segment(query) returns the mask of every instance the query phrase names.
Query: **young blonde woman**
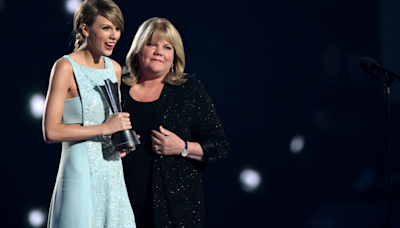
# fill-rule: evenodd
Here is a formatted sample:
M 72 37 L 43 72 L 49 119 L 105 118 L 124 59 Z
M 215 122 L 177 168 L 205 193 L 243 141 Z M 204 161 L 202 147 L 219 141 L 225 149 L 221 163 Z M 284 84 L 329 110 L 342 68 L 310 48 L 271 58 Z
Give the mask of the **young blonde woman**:
M 122 13 L 117 5 L 112 0 L 86 0 L 77 9 L 74 16 L 74 31 L 76 35 L 75 52 L 62 57 L 55 63 L 51 73 L 43 121 L 43 130 L 44 138 L 47 143 L 53 143 L 62 142 L 62 151 L 60 163 L 49 212 L 48 223 L 49 228 L 132 227 L 136 227 L 133 212 L 128 197 L 123 175 L 121 159 L 126 154 L 114 153 L 110 152 L 108 148 L 109 141 L 106 136 L 122 130 L 131 129 L 131 125 L 128 113 L 112 114 L 110 109 L 97 89 L 96 85 L 104 85 L 104 79 L 109 79 L 113 82 L 119 82 L 121 77 L 121 68 L 119 64 L 105 56 L 110 56 L 121 35 L 124 24 Z

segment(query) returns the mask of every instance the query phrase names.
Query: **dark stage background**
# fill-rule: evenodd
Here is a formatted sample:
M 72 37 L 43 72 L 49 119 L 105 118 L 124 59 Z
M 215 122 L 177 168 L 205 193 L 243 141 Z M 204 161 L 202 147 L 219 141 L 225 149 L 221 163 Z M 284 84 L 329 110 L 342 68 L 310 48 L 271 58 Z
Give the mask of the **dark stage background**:
M 388 228 L 388 200 L 385 101 L 383 80 L 379 76 L 366 74 L 359 68 L 359 59 L 363 56 L 373 57 L 384 66 L 400 74 L 400 30 L 399 1 L 383 0 L 339 0 L 223 1 L 214 0 L 194 1 L 128 1 L 116 0 L 125 16 L 125 30 L 111 57 L 122 65 L 136 30 L 143 21 L 154 16 L 168 18 L 180 32 L 184 43 L 187 63 L 186 72 L 197 76 L 205 85 L 213 101 L 231 144 L 230 154 L 226 160 L 213 164 L 203 172 L 207 221 L 208 228 L 223 227 L 366 228 Z M 3 153 L 1 164 L 1 216 L 0 227 L 31 227 L 28 222 L 29 211 L 37 208 L 47 213 L 60 158 L 60 144 L 45 145 L 41 131 L 41 120 L 32 116 L 30 109 L 30 99 L 35 94 L 45 95 L 51 67 L 57 59 L 73 50 L 72 15 L 66 12 L 64 0 L 43 1 L 13 0 L 0 0 L 2 88 L 1 134 Z M 392 163 L 391 177 L 392 191 L 392 227 L 399 227 L 400 153 L 400 86 L 394 82 L 391 95 Z M 261 179 L 260 186 L 247 187 L 239 180 L 243 169 L 253 170 Z M 298 145 L 294 153 L 289 146 Z

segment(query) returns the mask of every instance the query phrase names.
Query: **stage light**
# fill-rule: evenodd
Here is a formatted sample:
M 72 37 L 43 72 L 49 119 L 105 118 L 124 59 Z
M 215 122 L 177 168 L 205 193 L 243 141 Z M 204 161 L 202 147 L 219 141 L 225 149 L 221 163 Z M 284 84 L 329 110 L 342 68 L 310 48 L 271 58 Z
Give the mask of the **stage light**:
M 44 211 L 40 209 L 34 209 L 30 211 L 28 215 L 29 224 L 33 227 L 42 227 L 44 224 L 46 219 L 46 215 Z
M 292 153 L 296 154 L 301 152 L 304 146 L 305 141 L 304 137 L 300 135 L 295 135 L 291 141 L 289 146 Z
M 259 173 L 256 171 L 252 169 L 244 169 L 240 174 L 240 178 L 239 178 L 242 185 L 243 190 L 247 192 L 252 192 L 256 191 L 259 186 L 261 181 L 261 177 Z
M 45 98 L 44 96 L 40 94 L 33 95 L 30 101 L 30 106 L 31 114 L 36 118 L 42 118 L 44 109 Z
M 66 0 L 65 4 L 67 12 L 71 14 L 74 14 L 76 10 L 82 2 L 82 0 Z
M 4 0 L 0 0 L 0 13 L 4 11 L 6 6 L 6 1 Z

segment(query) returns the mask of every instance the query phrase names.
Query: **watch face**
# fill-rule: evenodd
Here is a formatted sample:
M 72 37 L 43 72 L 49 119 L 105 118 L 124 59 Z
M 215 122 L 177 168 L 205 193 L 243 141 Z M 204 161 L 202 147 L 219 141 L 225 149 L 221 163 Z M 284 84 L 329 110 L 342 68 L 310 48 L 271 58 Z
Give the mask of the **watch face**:
M 184 149 L 181 153 L 182 156 L 185 157 L 188 155 L 188 150 Z

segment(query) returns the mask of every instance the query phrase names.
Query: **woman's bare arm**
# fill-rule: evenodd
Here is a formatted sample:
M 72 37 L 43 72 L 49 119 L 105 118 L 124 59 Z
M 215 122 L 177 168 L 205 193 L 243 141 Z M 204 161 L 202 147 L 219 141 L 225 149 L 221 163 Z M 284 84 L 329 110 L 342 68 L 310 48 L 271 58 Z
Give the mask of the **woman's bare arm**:
M 53 143 L 65 141 L 78 141 L 102 135 L 109 135 L 115 132 L 128 129 L 131 129 L 131 126 L 128 113 L 120 113 L 116 115 L 112 115 L 105 123 L 91 126 L 82 126 L 78 124 L 66 125 L 61 123 L 65 100 L 72 97 L 78 93 L 74 89 L 75 81 L 74 79 L 72 66 L 67 59 L 63 58 L 56 62 L 51 72 L 43 119 L 43 135 L 46 143 Z

